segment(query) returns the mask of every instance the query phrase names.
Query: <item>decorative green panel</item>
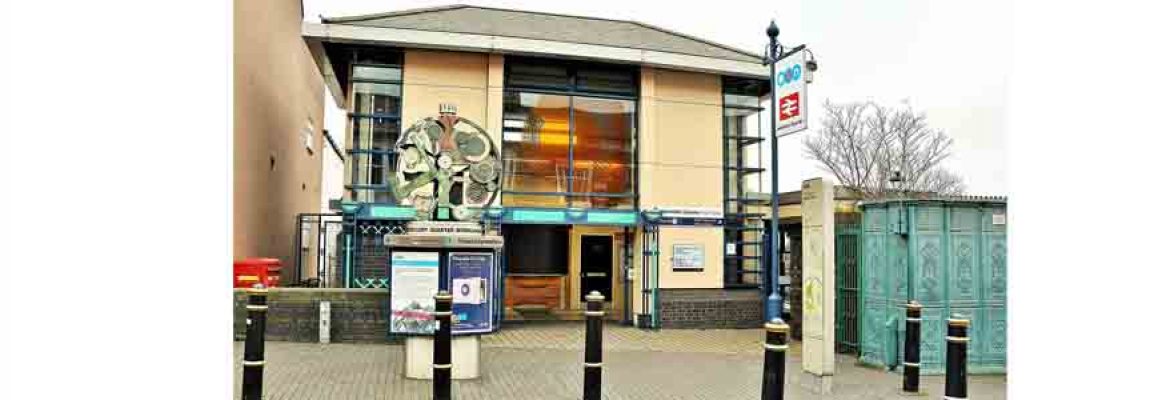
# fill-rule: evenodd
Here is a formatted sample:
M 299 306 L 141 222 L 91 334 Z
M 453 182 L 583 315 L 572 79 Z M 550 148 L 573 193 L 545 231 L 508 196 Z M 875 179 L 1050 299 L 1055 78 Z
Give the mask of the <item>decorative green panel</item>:
M 885 299 L 874 297 L 863 297 L 863 310 L 861 333 L 861 361 L 876 365 L 888 365 L 888 351 L 889 347 L 887 343 L 888 331 L 886 324 L 887 314 L 886 310 L 887 306 Z
M 983 278 L 987 289 L 984 298 L 989 302 L 1005 304 L 1007 300 L 1007 273 L 1006 234 L 985 234 L 983 240 L 984 245 L 983 270 Z
M 980 228 L 980 215 L 977 209 L 963 208 L 951 208 L 949 225 L 952 232 L 977 232 Z
M 945 274 L 941 235 L 937 234 L 920 234 L 916 238 L 916 247 L 914 255 L 916 268 L 914 277 L 915 293 L 917 300 L 925 306 L 937 306 L 942 304 L 944 297 Z
M 951 273 L 948 280 L 949 299 L 952 304 L 959 303 L 972 304 L 976 302 L 979 291 L 978 283 L 980 276 L 978 272 L 976 238 L 975 234 L 963 233 L 952 233 L 950 241 Z
M 886 297 L 892 300 L 897 300 L 903 303 L 908 299 L 907 267 L 908 255 L 907 251 L 908 247 L 906 240 L 900 235 L 894 234 L 886 235 L 887 241 L 887 246 L 886 250 L 887 260 L 887 268 L 884 272 L 889 285 Z
M 986 309 L 986 316 L 987 326 L 985 338 L 985 347 L 983 360 L 985 364 L 1004 366 L 1006 365 L 1007 344 L 1007 321 L 1006 309 L 1002 307 L 991 307 Z
M 871 232 L 886 232 L 885 220 L 887 215 L 887 210 L 883 207 L 874 207 L 871 209 L 866 211 L 863 215 L 864 230 Z
M 933 206 L 927 206 L 919 205 L 913 207 L 915 223 L 915 228 L 920 231 L 938 231 L 942 230 L 943 220 L 943 213 L 941 207 Z
M 923 308 L 923 318 L 921 330 L 921 352 L 920 356 L 921 372 L 929 374 L 937 374 L 945 369 L 945 334 L 946 328 L 943 308 L 932 308 Z
M 885 247 L 883 241 L 886 236 L 879 233 L 874 233 L 864 237 L 863 250 L 865 254 L 862 266 L 862 284 L 865 296 L 876 298 L 886 298 L 886 293 L 884 285 L 885 279 L 885 264 L 884 257 Z

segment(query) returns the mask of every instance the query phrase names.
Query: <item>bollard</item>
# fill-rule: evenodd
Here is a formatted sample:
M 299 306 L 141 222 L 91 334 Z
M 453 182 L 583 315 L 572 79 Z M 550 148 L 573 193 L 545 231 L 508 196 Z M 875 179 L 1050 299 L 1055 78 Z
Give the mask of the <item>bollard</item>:
M 765 340 L 764 347 L 765 351 L 762 393 L 762 400 L 784 399 L 785 367 L 785 356 L 788 348 L 787 337 L 790 327 L 780 319 L 776 318 L 765 324 Z
M 242 400 L 260 400 L 262 396 L 264 357 L 265 334 L 268 290 L 261 284 L 256 284 L 251 288 L 247 289 L 248 298 L 246 308 L 247 312 L 246 327 L 246 335 L 244 347 Z
M 967 346 L 969 342 L 967 331 L 970 321 L 954 314 L 951 319 L 947 319 L 948 329 L 947 334 L 945 391 L 944 398 L 948 400 L 958 400 L 967 399 Z
M 435 310 L 433 315 L 439 325 L 433 340 L 433 400 L 449 400 L 451 396 L 451 371 L 452 367 L 451 358 L 451 315 L 453 297 L 447 291 L 439 291 L 435 296 Z
M 602 383 L 602 319 L 604 315 L 603 304 L 604 297 L 597 291 L 592 291 L 586 296 L 587 304 L 585 313 L 586 321 L 586 342 L 584 360 L 584 376 L 583 399 L 588 400 L 600 400 Z
M 922 306 L 915 301 L 911 301 L 906 308 L 906 328 L 903 370 L 903 391 L 913 393 L 919 392 L 921 320 Z

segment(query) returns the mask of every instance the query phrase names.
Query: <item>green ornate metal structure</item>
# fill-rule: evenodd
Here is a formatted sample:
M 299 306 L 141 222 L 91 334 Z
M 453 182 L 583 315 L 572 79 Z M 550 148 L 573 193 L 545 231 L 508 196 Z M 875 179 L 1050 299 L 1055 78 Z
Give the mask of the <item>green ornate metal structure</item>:
M 1006 373 L 1006 308 L 1007 246 L 1006 197 L 948 197 L 924 199 L 886 200 L 862 203 L 861 255 L 860 360 L 866 364 L 893 367 L 899 365 L 904 332 L 905 304 L 912 299 L 924 305 L 921 338 L 921 370 L 923 374 L 941 374 L 944 370 L 946 317 L 957 313 L 971 320 L 968 368 L 972 373 Z

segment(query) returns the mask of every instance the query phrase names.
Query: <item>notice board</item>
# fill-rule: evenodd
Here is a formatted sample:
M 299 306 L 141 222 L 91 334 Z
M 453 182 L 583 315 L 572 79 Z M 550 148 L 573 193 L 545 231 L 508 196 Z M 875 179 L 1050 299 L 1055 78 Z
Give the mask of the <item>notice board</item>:
M 492 330 L 492 314 L 494 299 L 492 293 L 495 261 L 493 253 L 483 252 L 449 252 L 447 262 L 453 299 L 452 311 L 453 317 L 452 334 L 485 333 Z
M 393 252 L 391 260 L 391 311 L 390 332 L 400 334 L 433 334 L 437 329 L 437 323 L 431 314 L 435 309 L 434 295 L 438 292 L 440 256 L 438 252 Z

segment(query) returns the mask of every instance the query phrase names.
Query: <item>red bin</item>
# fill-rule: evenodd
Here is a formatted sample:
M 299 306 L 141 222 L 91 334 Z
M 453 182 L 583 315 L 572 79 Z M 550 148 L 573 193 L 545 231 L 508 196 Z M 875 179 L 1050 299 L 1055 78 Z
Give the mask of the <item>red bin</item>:
M 251 287 L 257 283 L 262 283 L 267 287 L 278 287 L 280 280 L 281 263 L 279 259 L 271 258 L 249 258 L 233 262 L 233 288 L 247 288 Z

